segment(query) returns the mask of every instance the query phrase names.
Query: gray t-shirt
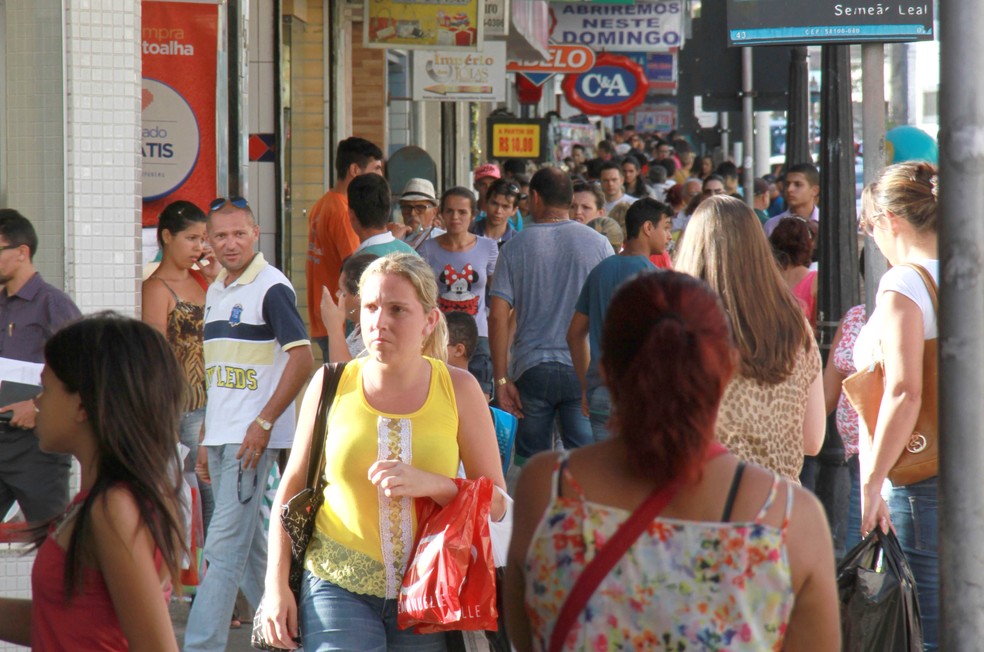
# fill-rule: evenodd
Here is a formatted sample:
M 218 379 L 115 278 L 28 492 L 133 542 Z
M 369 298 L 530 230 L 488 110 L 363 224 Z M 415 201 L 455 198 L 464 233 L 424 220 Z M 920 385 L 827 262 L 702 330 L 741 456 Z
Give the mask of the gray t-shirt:
M 436 239 L 429 239 L 422 244 L 417 251 L 431 267 L 438 282 L 439 297 L 438 301 L 441 312 L 464 312 L 474 316 L 480 337 L 488 337 L 486 302 L 488 280 L 494 276 L 499 252 L 496 242 L 489 238 L 478 236 L 474 245 L 468 251 L 452 252 L 444 249 Z
M 510 375 L 514 379 L 530 368 L 545 362 L 558 362 L 572 366 L 566 335 L 579 293 L 590 271 L 604 259 L 614 254 L 608 239 L 592 229 L 576 222 L 564 221 L 553 223 L 531 223 L 501 248 L 491 294 L 508 302 L 516 312 L 517 327 L 511 352 Z

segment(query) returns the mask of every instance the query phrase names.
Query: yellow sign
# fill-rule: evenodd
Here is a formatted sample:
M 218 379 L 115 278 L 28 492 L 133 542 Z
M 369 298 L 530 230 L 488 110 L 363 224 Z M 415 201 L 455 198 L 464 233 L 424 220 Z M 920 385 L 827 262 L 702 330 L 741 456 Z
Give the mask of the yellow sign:
M 432 49 L 451 50 L 458 49 L 477 50 L 483 41 L 483 33 L 485 0 L 364 0 L 363 43 L 368 48 Z
M 492 158 L 529 158 L 538 159 L 542 156 L 540 150 L 541 142 L 541 126 L 537 124 L 492 124 Z

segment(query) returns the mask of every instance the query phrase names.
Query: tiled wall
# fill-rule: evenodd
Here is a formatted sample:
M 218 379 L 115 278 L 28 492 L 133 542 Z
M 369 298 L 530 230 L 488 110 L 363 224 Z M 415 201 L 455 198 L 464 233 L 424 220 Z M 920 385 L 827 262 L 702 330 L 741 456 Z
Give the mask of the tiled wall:
M 64 286 L 84 313 L 110 308 L 135 317 L 139 306 L 140 197 L 140 3 L 129 0 L 64 0 L 64 15 L 58 8 L 56 20 L 64 16 L 64 105 L 66 133 L 54 140 L 38 137 L 34 146 L 44 148 L 42 169 L 51 164 L 56 171 L 61 165 L 49 158 L 65 151 L 65 172 L 55 176 L 65 179 L 67 214 L 58 206 L 37 208 L 37 215 L 27 215 L 42 221 L 39 230 L 43 260 L 39 257 L 42 273 L 58 284 L 58 260 L 64 261 Z M 7 597 L 28 597 L 32 556 L 22 556 L 20 551 L 0 545 L 0 595 Z M 24 29 L 28 39 L 54 26 L 27 25 Z M 44 57 L 39 67 L 32 69 L 34 75 L 51 75 Z M 31 6 L 31 2 L 7 2 L 8 20 L 16 7 Z M 25 649 L 0 644 L 0 652 Z M 41 114 L 43 120 L 55 121 L 54 115 Z
M 67 169 L 68 191 L 66 288 L 84 313 L 108 308 L 136 317 L 139 304 L 140 276 L 139 272 L 141 191 L 140 184 L 140 3 L 129 0 L 66 0 L 65 21 L 67 106 Z
M 247 99 L 249 120 L 248 127 L 250 134 L 271 135 L 275 133 L 275 94 L 281 91 L 278 85 L 274 59 L 275 45 L 275 24 L 281 20 L 273 0 L 251 0 L 248 27 L 249 62 L 248 77 L 249 90 Z M 265 257 L 271 264 L 275 261 L 277 221 L 280 217 L 280 203 L 276 190 L 275 161 L 250 161 L 248 173 L 248 198 L 259 223 L 261 232 L 259 246 Z

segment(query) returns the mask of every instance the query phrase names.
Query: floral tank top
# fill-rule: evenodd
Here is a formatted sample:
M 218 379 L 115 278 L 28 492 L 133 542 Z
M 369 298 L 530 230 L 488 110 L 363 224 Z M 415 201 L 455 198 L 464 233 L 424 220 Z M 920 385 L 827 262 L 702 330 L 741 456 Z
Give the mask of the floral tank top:
M 786 531 L 792 505 L 792 487 L 777 475 L 761 510 L 752 522 L 703 522 L 657 517 L 602 581 L 569 633 L 562 649 L 597 652 L 621 650 L 698 650 L 741 651 L 780 650 L 794 601 L 786 543 Z M 530 620 L 535 650 L 547 650 L 554 625 L 564 602 L 584 568 L 631 513 L 625 510 L 587 501 L 577 483 L 563 467 L 566 453 L 555 469 L 551 501 L 536 530 L 527 553 L 525 603 Z M 786 506 L 782 527 L 777 528 L 762 521 L 785 483 Z M 574 491 L 572 497 L 557 495 L 561 471 Z

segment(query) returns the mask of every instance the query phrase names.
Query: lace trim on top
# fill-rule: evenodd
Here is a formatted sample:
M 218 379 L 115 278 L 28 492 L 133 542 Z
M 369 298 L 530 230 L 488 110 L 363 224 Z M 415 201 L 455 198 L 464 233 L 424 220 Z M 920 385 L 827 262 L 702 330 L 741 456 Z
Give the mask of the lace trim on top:
M 360 552 L 352 550 L 336 542 L 315 528 L 305 558 L 305 569 L 322 579 L 351 592 L 378 597 L 386 595 L 385 575 L 383 565 L 378 561 Z
M 379 507 L 381 549 L 385 574 L 385 597 L 393 599 L 398 596 L 403 576 L 412 548 L 414 535 L 411 518 L 413 503 L 411 497 L 387 497 L 382 488 L 377 488 Z M 412 434 L 411 421 L 405 418 L 397 419 L 379 416 L 377 423 L 378 445 L 378 460 L 399 460 L 408 465 L 412 463 Z

